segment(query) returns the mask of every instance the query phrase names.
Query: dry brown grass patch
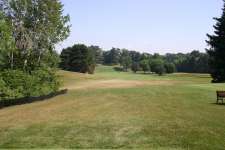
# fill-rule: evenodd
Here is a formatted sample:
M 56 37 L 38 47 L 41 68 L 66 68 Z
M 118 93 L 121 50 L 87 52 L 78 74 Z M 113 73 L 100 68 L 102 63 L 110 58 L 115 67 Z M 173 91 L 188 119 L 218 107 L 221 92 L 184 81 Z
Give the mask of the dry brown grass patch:
M 83 83 L 79 83 L 75 85 L 71 85 L 63 87 L 66 88 L 70 90 L 88 89 L 97 89 L 114 88 L 125 88 L 138 87 L 152 85 L 171 85 L 174 83 L 171 81 L 158 81 L 160 80 L 152 81 L 146 81 L 128 80 L 124 80 L 115 79 L 111 80 L 101 80 L 91 81 Z

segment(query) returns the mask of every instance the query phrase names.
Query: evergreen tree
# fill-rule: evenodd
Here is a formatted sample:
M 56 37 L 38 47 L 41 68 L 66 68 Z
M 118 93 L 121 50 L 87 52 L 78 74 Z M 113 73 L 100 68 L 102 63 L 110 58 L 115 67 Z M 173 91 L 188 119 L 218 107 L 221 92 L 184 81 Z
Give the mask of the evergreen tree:
M 63 49 L 60 56 L 61 58 L 61 63 L 60 65 L 62 69 L 72 71 L 83 73 L 87 73 L 87 72 L 91 74 L 94 73 L 95 67 L 95 57 L 91 50 L 86 46 L 82 44 L 77 44 L 72 47 L 68 47 L 67 49 Z
M 89 51 L 90 50 L 94 57 L 96 65 L 97 64 L 102 64 L 103 62 L 103 53 L 102 49 L 98 46 L 92 46 L 94 45 L 88 47 Z
M 225 4 L 224 5 L 223 12 L 221 17 L 219 18 L 214 18 L 217 22 L 215 26 L 214 27 L 215 30 L 214 35 L 211 35 L 207 34 L 209 40 L 206 41 L 210 47 L 207 51 L 209 55 L 209 63 L 211 70 L 210 70 L 213 81 L 211 82 L 225 82 Z M 225 2 L 225 0 L 223 1 Z
M 113 48 L 109 51 L 107 51 L 103 53 L 104 59 L 104 64 L 109 65 L 115 65 L 119 64 L 120 56 L 120 49 L 116 48 Z
M 132 62 L 139 62 L 141 58 L 141 56 L 140 52 L 133 51 L 129 51 L 129 53 L 132 59 Z
M 70 58 L 69 60 L 70 56 L 70 53 L 72 48 L 70 47 L 67 48 L 62 50 L 61 54 L 60 55 L 61 62 L 60 63 L 60 68 L 64 69 L 65 70 L 70 70 Z

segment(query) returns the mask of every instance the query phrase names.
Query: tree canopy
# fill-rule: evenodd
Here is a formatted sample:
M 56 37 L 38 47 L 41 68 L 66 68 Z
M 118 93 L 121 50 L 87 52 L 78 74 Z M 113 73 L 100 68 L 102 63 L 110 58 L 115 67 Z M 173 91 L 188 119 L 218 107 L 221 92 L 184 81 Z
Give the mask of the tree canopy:
M 157 54 L 141 53 L 137 51 L 132 50 L 132 51 L 125 49 L 112 48 L 111 50 L 107 51 L 103 51 L 103 64 L 106 65 L 117 65 L 119 62 L 123 68 L 124 71 L 127 71 L 129 68 L 133 70 L 132 71 L 136 72 L 140 70 L 144 71 L 145 72 L 150 72 L 157 73 L 161 75 L 165 73 L 183 72 L 190 73 L 209 73 L 210 68 L 209 67 L 209 55 L 206 53 L 199 52 L 198 50 L 193 50 L 192 52 L 184 54 L 185 53 L 180 53 L 174 54 L 168 53 L 164 55 Z
M 209 55 L 210 58 L 209 59 L 210 69 L 211 75 L 213 79 L 213 82 L 225 82 L 225 42 L 225 4 L 224 5 L 223 12 L 221 17 L 219 18 L 213 18 L 218 22 L 214 26 L 215 32 L 214 30 L 214 35 L 211 35 L 207 34 L 207 37 L 210 38 L 206 41 L 210 47 L 207 51 Z M 223 2 L 225 3 L 225 1 Z
M 98 46 L 91 45 L 91 46 L 88 47 L 88 48 L 94 57 L 95 63 L 98 64 L 103 64 L 103 53 L 102 49 Z
M 103 54 L 104 60 L 104 64 L 109 65 L 115 65 L 119 64 L 121 50 L 117 48 L 112 48 L 111 50 L 107 51 L 106 50 Z
M 120 63 L 123 68 L 124 71 L 128 71 L 128 70 L 131 66 L 132 62 L 132 58 L 131 57 L 128 50 L 124 49 L 123 49 L 121 53 L 120 59 Z
M 82 44 L 75 44 L 74 46 L 70 47 L 67 48 L 62 50 L 60 57 L 61 57 L 61 63 L 60 65 L 62 69 L 72 71 L 83 73 L 94 73 L 95 65 L 95 61 L 96 57 L 95 53 L 93 53 L 92 49 L 88 48 L 86 45 Z
M 55 51 L 55 45 L 69 36 L 69 15 L 63 15 L 63 4 L 58 0 L 0 0 L 0 52 L 0 84 L 4 85 L 4 90 L 1 89 L 0 93 L 6 98 L 11 98 L 31 96 L 36 96 L 56 91 L 58 89 L 59 83 L 56 75 L 55 70 L 58 65 L 59 59 L 58 55 Z
M 68 26 L 69 16 L 62 15 L 63 6 L 59 0 L 48 0 L 44 1 L 40 0 L 13 0 L 9 1 L 7 0 L 3 0 L 4 7 L 3 11 L 5 16 L 11 26 L 11 34 L 15 43 L 15 50 L 11 51 L 10 58 L 11 67 L 22 69 L 29 71 L 34 70 L 38 67 L 48 65 L 48 62 L 46 62 L 51 56 L 54 49 L 54 45 L 68 37 L 69 33 L 69 24 Z

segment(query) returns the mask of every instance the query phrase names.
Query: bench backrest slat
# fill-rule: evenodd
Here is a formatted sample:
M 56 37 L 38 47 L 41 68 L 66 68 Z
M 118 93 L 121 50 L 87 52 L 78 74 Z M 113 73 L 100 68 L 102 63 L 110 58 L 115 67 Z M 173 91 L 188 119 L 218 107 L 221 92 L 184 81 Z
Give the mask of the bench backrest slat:
M 225 91 L 217 91 L 217 96 L 220 97 L 225 97 Z

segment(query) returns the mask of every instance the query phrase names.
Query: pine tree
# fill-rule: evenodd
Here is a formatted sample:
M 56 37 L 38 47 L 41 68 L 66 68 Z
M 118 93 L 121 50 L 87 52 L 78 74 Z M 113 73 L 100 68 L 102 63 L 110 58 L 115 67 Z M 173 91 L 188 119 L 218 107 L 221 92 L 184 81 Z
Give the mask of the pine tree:
M 214 26 L 215 31 L 213 32 L 216 34 L 212 35 L 207 34 L 207 37 L 210 39 L 206 41 L 210 47 L 211 48 L 207 49 L 207 53 L 210 55 L 209 62 L 211 75 L 213 79 L 212 83 L 213 82 L 225 82 L 225 4 L 224 5 L 223 12 L 221 17 L 219 18 L 213 18 L 218 22 Z M 224 0 L 224 4 L 225 2 L 225 0 Z
M 95 63 L 95 57 L 92 52 L 86 45 L 82 44 L 75 44 L 74 46 L 70 47 L 67 48 L 62 50 L 60 57 L 61 57 L 61 63 L 60 65 L 62 69 L 70 71 L 78 72 L 82 73 L 86 73 L 93 74 L 95 69 L 96 64 Z

